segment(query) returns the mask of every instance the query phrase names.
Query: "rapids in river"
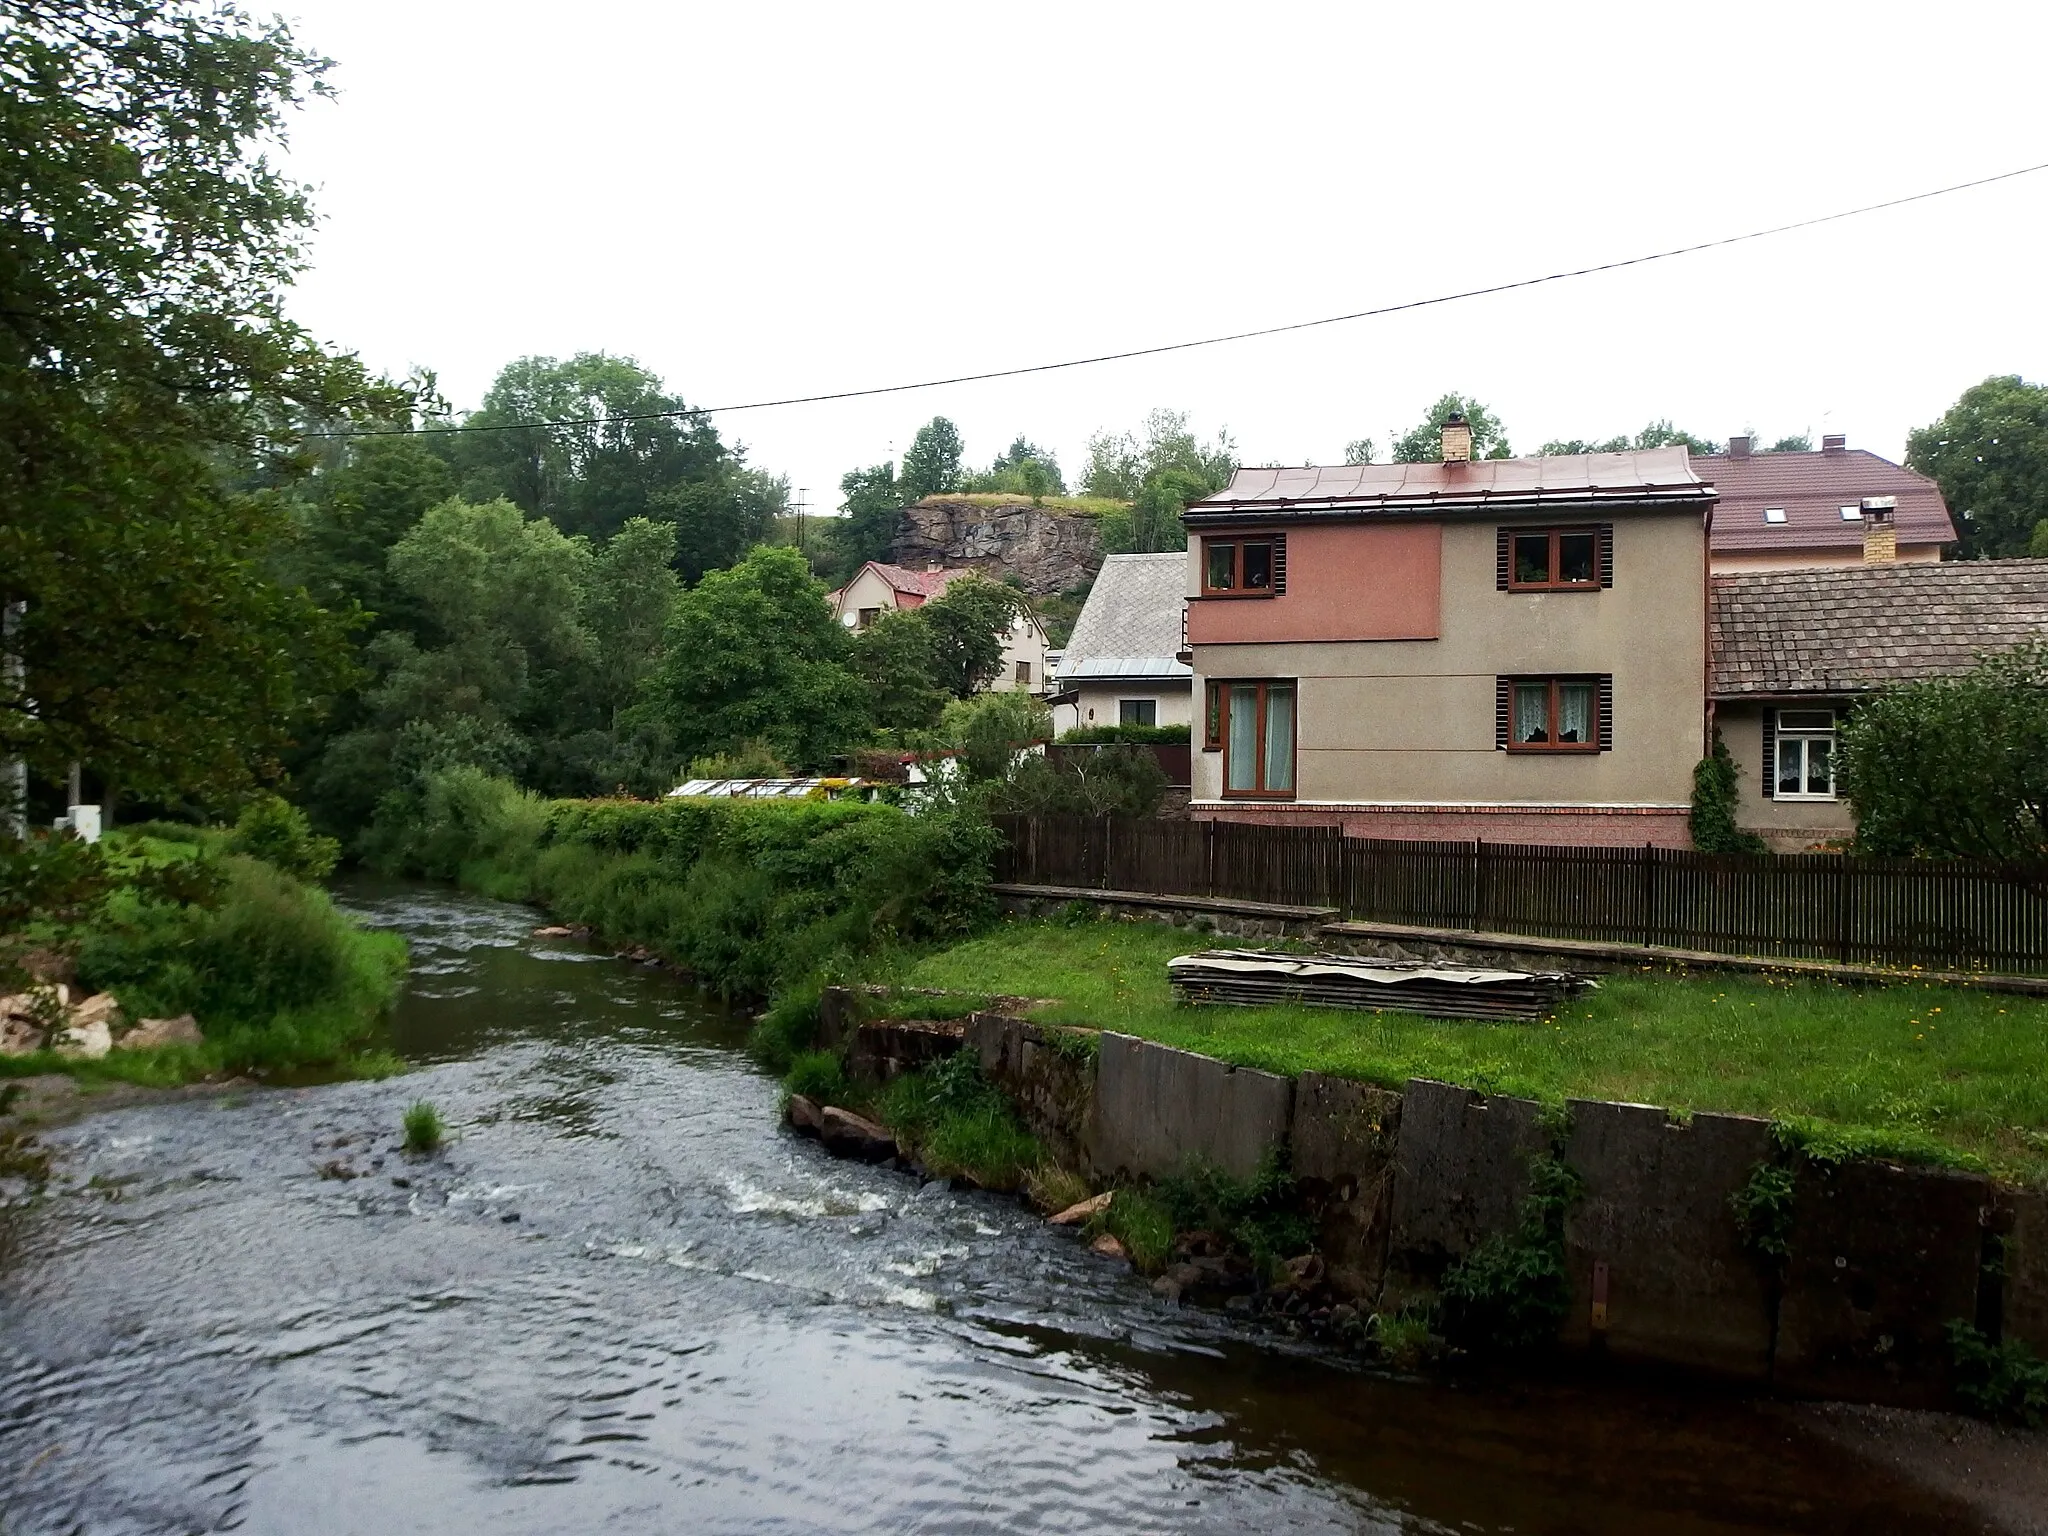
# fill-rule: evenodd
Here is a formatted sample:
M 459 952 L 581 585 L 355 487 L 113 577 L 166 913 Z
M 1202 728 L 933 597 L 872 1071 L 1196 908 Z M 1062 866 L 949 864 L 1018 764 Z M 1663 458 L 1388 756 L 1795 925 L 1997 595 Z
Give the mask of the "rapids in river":
M 415 965 L 390 1029 L 417 1071 L 397 1079 L 171 1099 L 96 1115 L 45 1135 L 58 1158 L 48 1197 L 17 1223 L 0 1278 L 0 1531 L 27 1532 L 769 1532 L 1905 1532 L 1971 1528 L 1908 1488 L 1809 1437 L 1783 1412 L 1729 1397 L 1608 1381 L 1538 1385 L 1404 1380 L 1153 1297 L 1144 1283 L 1010 1200 L 835 1161 L 777 1126 L 777 1087 L 742 1052 L 745 1024 L 671 976 L 533 934 L 536 914 L 438 887 L 357 880 L 339 890 L 354 911 L 409 938 Z M 401 1111 L 418 1097 L 438 1105 L 453 1134 L 441 1155 L 409 1159 L 397 1147 Z

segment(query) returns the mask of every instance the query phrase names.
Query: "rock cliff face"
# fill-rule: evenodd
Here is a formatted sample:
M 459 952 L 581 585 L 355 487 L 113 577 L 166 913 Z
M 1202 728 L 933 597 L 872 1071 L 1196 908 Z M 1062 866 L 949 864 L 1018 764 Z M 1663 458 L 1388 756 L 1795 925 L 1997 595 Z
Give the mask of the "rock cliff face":
M 960 500 L 936 499 L 905 508 L 891 551 L 891 561 L 914 570 L 934 562 L 953 568 L 975 569 L 993 581 L 1014 576 L 1032 596 L 1042 598 L 1090 583 L 1101 562 L 1098 521 L 1088 517 L 1064 515 L 1027 504 L 986 505 Z

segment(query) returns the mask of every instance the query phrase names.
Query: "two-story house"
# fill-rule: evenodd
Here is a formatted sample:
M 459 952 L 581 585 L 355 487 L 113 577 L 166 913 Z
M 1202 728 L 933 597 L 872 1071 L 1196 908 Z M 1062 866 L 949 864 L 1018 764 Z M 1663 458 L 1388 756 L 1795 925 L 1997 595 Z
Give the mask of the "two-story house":
M 1687 845 L 1692 770 L 1706 747 L 1708 534 L 1716 493 L 1679 448 L 1568 457 L 1471 461 L 1469 428 L 1447 424 L 1441 463 L 1240 470 L 1225 490 L 1186 509 L 1188 629 L 1197 711 L 1191 812 L 1199 817 L 1341 825 L 1354 835 L 1544 843 Z
M 1848 448 L 1845 435 L 1829 434 L 1818 452 L 1754 453 L 1749 436 L 1731 437 L 1726 454 L 1700 460 L 1695 466 L 1714 482 L 1718 495 L 1711 536 L 1711 566 L 1718 573 L 1863 564 L 1872 533 L 1887 545 L 1886 559 L 1906 563 L 1940 562 L 1957 542 L 1956 529 L 1939 486 L 1932 479 L 1866 450 Z
M 836 620 L 853 632 L 864 630 L 887 611 L 916 608 L 943 594 L 951 582 L 969 572 L 932 565 L 921 571 L 870 560 L 842 587 L 826 595 Z M 1018 690 L 1042 695 L 1048 690 L 1047 636 L 1035 613 L 1018 614 L 1003 635 L 1003 667 L 989 686 L 991 691 Z

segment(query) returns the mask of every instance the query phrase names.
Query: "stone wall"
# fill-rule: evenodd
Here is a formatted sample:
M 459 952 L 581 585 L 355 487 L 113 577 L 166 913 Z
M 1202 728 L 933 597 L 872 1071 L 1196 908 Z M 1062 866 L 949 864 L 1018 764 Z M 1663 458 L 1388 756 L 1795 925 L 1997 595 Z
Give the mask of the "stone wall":
M 1033 597 L 1045 597 L 1090 584 L 1101 563 L 1098 520 L 1062 514 L 1028 504 L 990 506 L 964 500 L 934 499 L 905 508 L 888 559 L 916 571 L 932 562 L 975 570 L 997 582 L 1013 575 Z

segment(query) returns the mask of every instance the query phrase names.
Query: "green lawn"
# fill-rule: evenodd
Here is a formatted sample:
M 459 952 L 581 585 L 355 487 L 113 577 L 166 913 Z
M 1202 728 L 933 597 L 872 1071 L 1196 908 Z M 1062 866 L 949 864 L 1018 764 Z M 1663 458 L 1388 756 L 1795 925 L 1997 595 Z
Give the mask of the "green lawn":
M 2031 1183 L 2048 1183 L 2048 1001 L 1924 984 L 1860 986 L 1769 975 L 1681 975 L 1652 970 L 1610 977 L 1564 1012 L 1541 1023 L 1462 1022 L 1313 1008 L 1179 1008 L 1170 999 L 1164 964 L 1177 953 L 1243 943 L 1144 923 L 1011 921 L 984 937 L 905 963 L 891 979 L 905 986 L 1042 999 L 1033 1016 L 1135 1034 L 1242 1064 L 1291 1074 L 1311 1069 L 1396 1087 L 1416 1075 L 1555 1102 L 1568 1096 L 1652 1103 L 1681 1111 L 1718 1110 L 1769 1116 L 1811 1144 L 1989 1169 Z

